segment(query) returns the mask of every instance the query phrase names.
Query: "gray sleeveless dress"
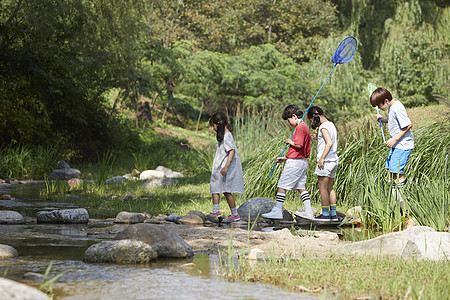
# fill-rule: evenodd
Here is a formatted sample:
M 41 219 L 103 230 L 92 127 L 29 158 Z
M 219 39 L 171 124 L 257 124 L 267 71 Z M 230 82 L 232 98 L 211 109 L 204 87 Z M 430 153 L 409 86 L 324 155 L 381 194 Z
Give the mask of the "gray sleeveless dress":
M 231 132 L 226 132 L 222 142 L 218 143 L 216 152 L 213 163 L 210 184 L 210 194 L 231 193 L 244 193 L 243 173 L 241 161 Z M 227 174 L 224 176 L 219 172 L 226 164 L 228 157 L 228 152 L 233 149 L 235 150 L 235 154 L 229 167 Z

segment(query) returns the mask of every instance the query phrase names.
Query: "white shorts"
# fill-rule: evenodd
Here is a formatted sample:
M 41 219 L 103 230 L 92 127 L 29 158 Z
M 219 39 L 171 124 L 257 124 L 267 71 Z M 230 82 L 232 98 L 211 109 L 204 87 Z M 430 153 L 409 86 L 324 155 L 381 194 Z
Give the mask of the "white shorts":
M 338 161 L 324 161 L 324 167 L 323 169 L 319 169 L 317 165 L 314 174 L 318 176 L 333 178 L 337 177 L 336 176 L 338 165 Z
M 282 173 L 278 183 L 278 187 L 287 190 L 294 190 L 305 189 L 307 176 L 306 175 L 308 167 L 308 162 L 306 158 L 302 159 L 287 159 Z

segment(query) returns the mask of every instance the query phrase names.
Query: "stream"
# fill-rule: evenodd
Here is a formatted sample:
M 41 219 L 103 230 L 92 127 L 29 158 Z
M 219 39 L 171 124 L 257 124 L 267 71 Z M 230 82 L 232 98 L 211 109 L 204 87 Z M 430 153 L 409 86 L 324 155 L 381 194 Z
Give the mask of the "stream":
M 20 253 L 18 258 L 0 260 L 0 273 L 2 277 L 38 287 L 41 280 L 24 279 L 24 273 L 31 272 L 44 274 L 51 263 L 50 278 L 65 272 L 53 285 L 54 299 L 160 299 L 164 298 L 189 299 L 213 298 L 222 299 L 319 299 L 309 295 L 294 293 L 278 287 L 259 283 L 241 282 L 229 282 L 218 274 L 219 255 L 196 253 L 193 259 L 157 260 L 148 264 L 97 264 L 83 262 L 84 253 L 88 247 L 105 239 L 100 236 L 88 235 L 87 230 L 97 226 L 114 226 L 113 222 L 95 222 L 87 224 L 38 224 L 31 222 L 35 217 L 37 212 L 42 210 L 79 208 L 75 203 L 54 203 L 39 194 L 40 186 L 36 184 L 15 185 L 13 190 L 0 191 L 0 195 L 9 194 L 15 198 L 11 200 L 0 200 L 0 210 L 11 210 L 19 212 L 27 218 L 27 224 L 19 225 L 0 225 L 0 243 L 14 247 Z

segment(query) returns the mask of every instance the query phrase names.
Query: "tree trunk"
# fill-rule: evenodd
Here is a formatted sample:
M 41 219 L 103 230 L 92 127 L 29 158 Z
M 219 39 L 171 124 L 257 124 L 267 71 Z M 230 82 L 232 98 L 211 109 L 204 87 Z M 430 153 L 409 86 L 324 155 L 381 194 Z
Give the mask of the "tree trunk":
M 197 122 L 196 130 L 196 134 L 199 128 L 199 125 L 202 113 L 204 106 L 204 101 L 202 101 L 202 103 L 199 114 Z

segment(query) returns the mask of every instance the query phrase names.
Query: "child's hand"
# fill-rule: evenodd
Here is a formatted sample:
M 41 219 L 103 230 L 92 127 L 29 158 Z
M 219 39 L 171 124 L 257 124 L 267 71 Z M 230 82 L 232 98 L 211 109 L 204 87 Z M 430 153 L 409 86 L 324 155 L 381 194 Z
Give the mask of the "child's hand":
M 317 134 L 318 133 L 311 133 L 310 135 L 311 139 L 316 140 L 318 139 Z
M 387 146 L 391 148 L 395 145 L 397 141 L 393 138 L 389 139 L 386 143 Z
M 287 139 L 286 139 L 285 143 L 291 146 L 295 145 L 296 144 L 292 141 L 293 140 L 289 138 Z
M 381 119 L 383 119 L 382 115 L 378 114 L 376 115 L 377 121 Z
M 320 170 L 324 169 L 324 159 L 322 158 L 321 157 L 318 161 L 317 165 L 319 169 L 322 169 Z
M 287 159 L 284 155 L 283 157 L 277 157 L 276 162 L 279 163 L 285 162 Z
M 227 174 L 228 170 L 228 166 L 226 166 L 220 170 L 220 173 L 224 176 Z

